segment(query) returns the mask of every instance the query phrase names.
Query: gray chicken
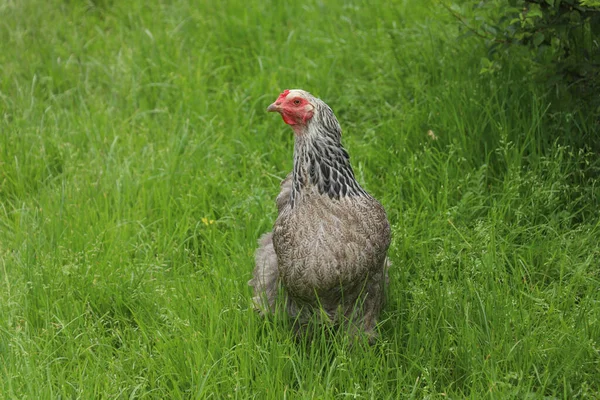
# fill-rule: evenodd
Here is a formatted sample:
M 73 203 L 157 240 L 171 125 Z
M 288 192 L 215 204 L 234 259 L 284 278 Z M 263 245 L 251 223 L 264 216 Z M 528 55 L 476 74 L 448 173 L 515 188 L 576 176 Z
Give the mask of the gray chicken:
M 390 228 L 385 211 L 379 202 L 366 192 L 356 181 L 347 152 L 341 144 L 341 128 L 330 107 L 321 100 L 302 90 L 285 90 L 266 111 L 280 113 L 285 123 L 291 126 L 295 135 L 293 171 L 281 182 L 281 190 L 276 201 L 279 213 L 272 232 L 266 233 L 260 238 L 255 257 L 256 265 L 250 284 L 254 290 L 254 304 L 264 313 L 272 313 L 280 301 L 288 315 L 302 328 L 315 314 L 324 315 L 326 320 L 337 325 L 348 324 L 351 332 L 363 331 L 372 339 L 377 319 L 384 302 L 387 283 L 387 266 L 386 255 L 390 242 Z

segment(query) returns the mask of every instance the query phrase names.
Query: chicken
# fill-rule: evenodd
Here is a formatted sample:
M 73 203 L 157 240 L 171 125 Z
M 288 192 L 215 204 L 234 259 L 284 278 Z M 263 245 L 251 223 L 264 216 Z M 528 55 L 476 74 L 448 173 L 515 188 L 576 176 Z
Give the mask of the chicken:
M 385 291 L 387 284 L 387 266 L 386 255 L 390 242 L 390 227 L 384 210 L 380 203 L 365 191 L 356 180 L 346 151 L 341 143 L 341 128 L 330 107 L 321 100 L 302 90 L 285 90 L 266 111 L 280 113 L 285 123 L 293 129 L 295 138 L 293 171 L 281 182 L 281 190 L 276 201 L 279 213 L 272 231 L 261 236 L 255 257 L 256 265 L 250 284 L 254 290 L 254 304 L 264 313 L 273 313 L 278 302 L 299 327 L 303 327 L 315 316 L 324 315 L 326 320 L 335 325 L 347 325 L 352 332 L 364 332 L 372 339 L 375 335 L 374 329 L 385 299 Z

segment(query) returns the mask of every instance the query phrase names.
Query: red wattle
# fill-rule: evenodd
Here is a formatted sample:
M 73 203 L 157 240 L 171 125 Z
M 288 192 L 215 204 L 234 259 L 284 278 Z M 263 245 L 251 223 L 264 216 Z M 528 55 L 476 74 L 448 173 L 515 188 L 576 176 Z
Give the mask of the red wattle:
M 295 125 L 297 124 L 295 120 L 289 116 L 285 114 L 282 113 L 282 118 L 285 123 L 289 125 Z

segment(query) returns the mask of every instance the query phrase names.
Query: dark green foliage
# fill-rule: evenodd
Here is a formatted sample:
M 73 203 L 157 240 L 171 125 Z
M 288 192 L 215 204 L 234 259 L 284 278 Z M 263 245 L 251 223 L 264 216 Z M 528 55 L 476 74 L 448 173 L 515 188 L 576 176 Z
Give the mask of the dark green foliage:
M 492 73 L 502 67 L 506 59 L 521 59 L 524 66 L 524 74 L 531 78 L 540 79 L 551 87 L 556 95 L 556 100 L 570 102 L 576 99 L 593 102 L 596 107 L 600 105 L 600 98 L 597 94 L 600 89 L 600 0 L 509 0 L 481 1 L 471 0 L 446 7 L 461 23 L 467 36 L 476 36 L 483 39 L 488 49 L 488 57 L 482 59 L 481 74 Z

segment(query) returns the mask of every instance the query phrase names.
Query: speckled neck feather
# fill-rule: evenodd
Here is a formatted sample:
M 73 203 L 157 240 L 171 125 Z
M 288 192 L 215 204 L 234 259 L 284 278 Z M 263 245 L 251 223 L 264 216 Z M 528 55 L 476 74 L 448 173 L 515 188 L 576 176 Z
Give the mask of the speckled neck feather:
M 356 180 L 349 160 L 349 156 L 341 143 L 341 128 L 330 107 L 320 100 L 315 98 L 310 101 L 315 107 L 315 112 L 313 117 L 302 132 L 298 132 L 295 136 L 294 155 L 293 182 L 291 197 L 293 206 L 305 192 L 317 190 L 319 194 L 326 194 L 333 199 L 338 199 L 348 196 L 369 196 Z

